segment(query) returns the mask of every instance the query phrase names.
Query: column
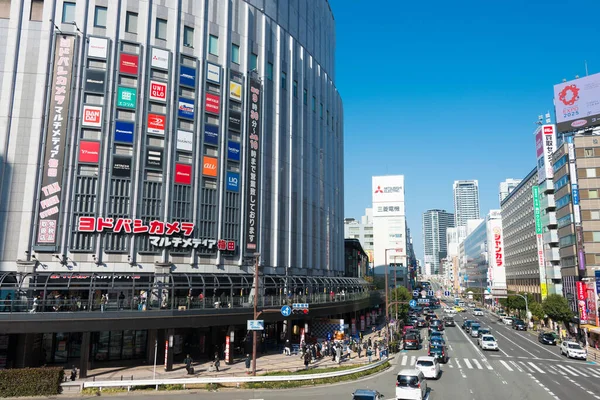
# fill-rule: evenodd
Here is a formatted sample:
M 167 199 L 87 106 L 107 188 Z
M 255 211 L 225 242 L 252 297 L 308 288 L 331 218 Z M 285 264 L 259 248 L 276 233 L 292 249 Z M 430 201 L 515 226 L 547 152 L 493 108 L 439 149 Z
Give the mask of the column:
M 173 354 L 174 350 L 173 347 L 174 329 L 171 328 L 166 330 L 165 334 L 165 338 L 163 346 L 165 353 L 164 368 L 166 372 L 173 371 Z
M 91 332 L 83 332 L 82 336 L 82 340 L 80 353 L 79 374 L 79 378 L 87 378 L 88 374 L 89 366 L 89 359 L 91 339 Z

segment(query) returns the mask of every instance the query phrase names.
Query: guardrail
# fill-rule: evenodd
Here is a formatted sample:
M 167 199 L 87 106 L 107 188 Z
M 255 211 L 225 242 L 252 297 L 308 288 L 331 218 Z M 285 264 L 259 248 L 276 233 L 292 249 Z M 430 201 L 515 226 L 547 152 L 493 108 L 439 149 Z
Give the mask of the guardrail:
M 273 382 L 310 380 L 328 378 L 348 375 L 361 372 L 367 371 L 382 365 L 390 359 L 388 358 L 357 368 L 318 374 L 306 374 L 274 376 L 250 376 L 228 377 L 194 378 L 181 378 L 120 381 L 84 381 L 81 388 L 98 388 L 101 390 L 106 387 L 127 387 L 128 392 L 132 387 L 139 386 L 155 386 L 157 391 L 159 386 L 164 385 L 183 385 L 184 390 L 187 384 L 204 384 L 231 383 L 235 384 L 253 382 Z

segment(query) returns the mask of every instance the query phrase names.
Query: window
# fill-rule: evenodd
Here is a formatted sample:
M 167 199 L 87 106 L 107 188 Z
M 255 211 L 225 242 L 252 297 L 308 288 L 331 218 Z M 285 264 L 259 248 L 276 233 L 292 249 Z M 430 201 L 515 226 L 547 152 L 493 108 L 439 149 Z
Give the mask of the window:
M 323 105 L 324 104 L 320 103 L 320 117 L 322 120 L 323 116 Z
M 584 157 L 594 157 L 594 149 L 592 148 L 585 148 L 584 151 Z
M 591 178 L 595 178 L 596 176 L 596 168 L 587 168 L 586 171 L 586 177 Z
M 232 62 L 236 64 L 238 64 L 240 63 L 239 58 L 240 49 L 239 45 L 233 44 L 232 45 L 232 50 L 231 54 Z
M 183 45 L 186 47 L 193 47 L 194 28 L 188 26 L 184 26 Z
M 218 37 L 213 35 L 209 35 L 209 41 L 208 48 L 209 54 L 211 54 L 217 56 L 218 56 Z
M 62 23 L 69 23 L 74 22 L 75 18 L 75 3 L 68 2 L 64 2 L 63 5 L 62 19 Z
M 553 171 L 555 172 L 559 169 L 566 164 L 567 160 L 567 155 L 563 155 L 559 160 L 554 163 L 553 167 Z
M 556 210 L 557 210 L 565 206 L 570 203 L 571 199 L 571 198 L 570 194 L 568 194 L 555 201 L 557 202 L 556 203 Z
M 307 89 L 304 89 L 303 92 L 303 104 L 306 105 L 307 105 Z
M 312 98 L 312 111 L 315 112 L 316 112 L 316 98 L 314 95 Z
M 138 14 L 134 12 L 129 12 L 129 10 L 126 14 L 126 24 L 125 28 L 126 32 L 134 34 L 137 34 L 137 28 Z
M 267 79 L 272 80 L 273 78 L 273 65 L 270 61 L 267 65 Z
M 167 34 L 167 20 L 158 18 L 156 20 L 156 26 L 155 37 L 158 39 L 166 40 Z
M 327 125 L 329 125 L 329 110 L 326 111 L 327 119 Z
M 593 242 L 600 242 L 600 232 L 592 232 L 592 237 Z
M 591 211 L 590 214 L 590 219 L 595 220 L 600 220 L 600 211 L 596 210 L 597 211 Z
M 32 0 L 31 4 L 30 15 L 30 21 L 42 21 L 43 7 L 43 0 Z
M 250 70 L 253 71 L 258 69 L 258 55 L 251 53 L 250 60 Z
M 94 26 L 97 27 L 102 28 L 106 28 L 107 12 L 107 7 L 97 6 L 95 7 L 94 22 Z
M 282 72 L 281 75 L 281 87 L 282 89 L 286 89 L 287 87 L 287 74 L 284 72 Z
M 588 199 L 597 199 L 598 197 L 599 192 L 598 189 L 591 189 L 589 190 L 588 191 Z
M 565 186 L 569 181 L 569 175 L 565 175 L 559 179 L 555 181 L 554 188 L 555 186 L 555 191 L 557 191 L 561 188 Z
M 298 96 L 298 84 L 297 80 L 294 80 L 293 83 L 293 95 L 296 99 Z
M 0 19 L 8 19 L 10 16 L 10 0 L 0 0 Z

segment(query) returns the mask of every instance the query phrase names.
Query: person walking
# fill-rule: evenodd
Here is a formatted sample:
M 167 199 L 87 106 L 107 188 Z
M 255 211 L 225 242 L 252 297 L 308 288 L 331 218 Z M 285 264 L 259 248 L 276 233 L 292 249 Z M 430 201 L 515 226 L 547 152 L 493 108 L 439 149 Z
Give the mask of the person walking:
M 291 356 L 291 346 L 290 341 L 291 340 L 287 339 L 284 346 L 284 354 L 287 356 Z
M 186 367 L 186 370 L 188 375 L 192 375 L 194 372 L 194 368 L 193 370 L 192 363 L 193 361 L 189 354 L 188 353 L 185 359 L 184 358 L 184 363 Z
M 311 357 L 309 352 L 306 352 L 304 355 L 304 363 L 305 369 L 308 369 L 308 367 L 310 363 L 310 359 Z
M 336 349 L 336 359 L 338 364 L 341 364 L 342 358 L 342 349 L 341 345 L 338 344 L 337 348 Z
M 216 371 L 219 372 L 220 361 L 218 353 L 215 353 L 215 357 L 214 364 Z
M 369 363 L 372 362 L 372 349 L 373 348 L 369 347 L 366 352 L 366 354 L 368 358 Z
M 246 354 L 245 365 L 247 375 L 248 374 L 250 373 L 251 361 L 252 360 L 250 354 Z

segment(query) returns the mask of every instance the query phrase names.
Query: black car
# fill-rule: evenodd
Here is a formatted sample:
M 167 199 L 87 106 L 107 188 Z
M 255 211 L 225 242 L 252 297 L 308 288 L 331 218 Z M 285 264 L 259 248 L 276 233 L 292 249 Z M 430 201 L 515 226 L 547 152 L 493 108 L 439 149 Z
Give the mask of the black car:
M 430 322 L 430 326 L 436 326 L 439 331 L 443 331 L 444 330 L 444 326 L 443 321 L 439 320 L 440 319 L 435 319 Z
M 454 319 L 451 317 L 445 317 L 444 320 L 444 326 L 449 327 L 455 327 L 456 325 Z
M 471 323 L 475 321 L 471 320 L 465 319 L 464 321 L 463 319 L 462 328 L 464 330 L 466 330 L 467 326 L 471 324 Z
M 415 350 L 419 350 L 421 346 L 420 343 L 419 339 L 416 335 L 412 334 L 409 334 L 405 335 L 403 340 L 404 342 L 404 349 L 407 350 L 411 349 Z
M 418 319 L 417 322 L 416 326 L 419 328 L 423 328 L 427 327 L 427 322 L 423 319 Z
M 522 320 L 518 319 L 514 319 L 512 324 L 512 328 L 518 330 L 527 331 L 527 327 L 526 323 Z
M 422 343 L 423 339 L 421 335 L 421 330 L 419 329 L 409 329 L 406 331 L 406 335 L 415 335 L 419 339 L 419 343 Z
M 557 340 L 556 335 L 552 332 L 541 332 L 538 336 L 538 341 L 543 344 L 552 345 L 557 345 Z
M 449 359 L 448 353 L 445 345 L 433 345 L 429 347 L 428 354 L 429 356 L 434 357 L 440 362 L 443 363 L 447 363 Z

